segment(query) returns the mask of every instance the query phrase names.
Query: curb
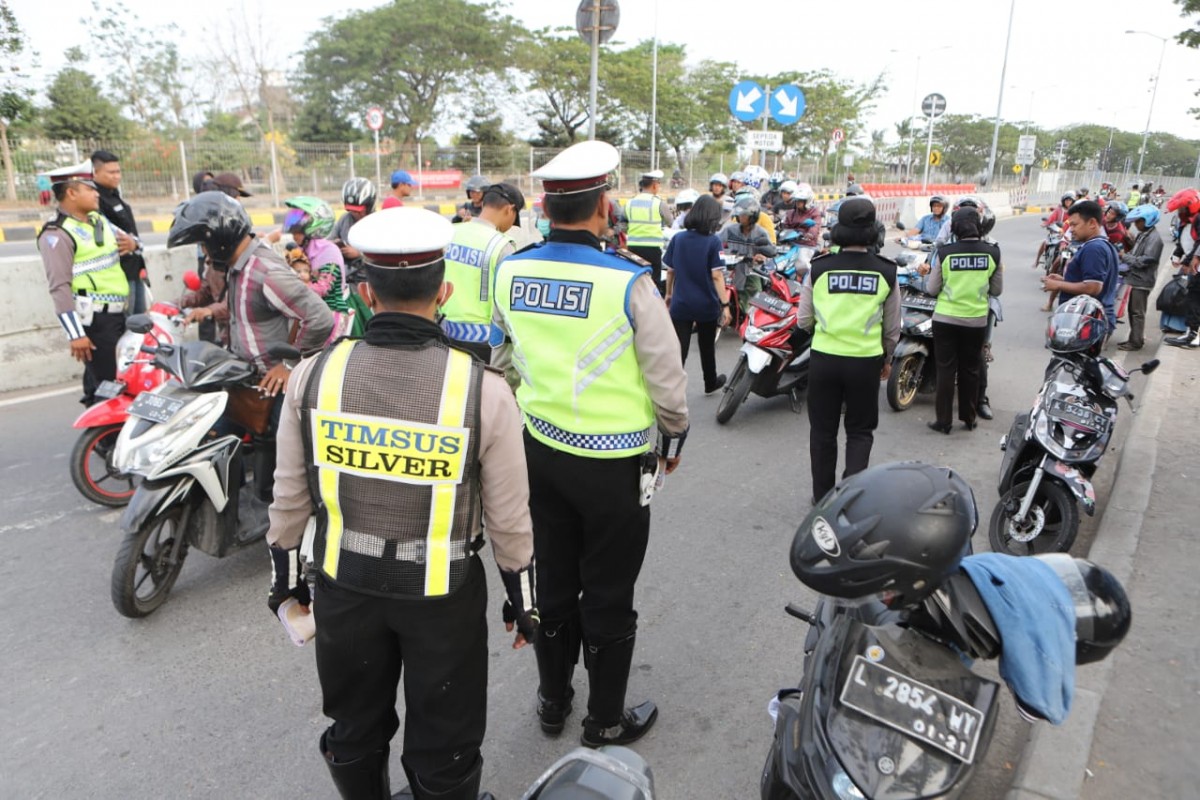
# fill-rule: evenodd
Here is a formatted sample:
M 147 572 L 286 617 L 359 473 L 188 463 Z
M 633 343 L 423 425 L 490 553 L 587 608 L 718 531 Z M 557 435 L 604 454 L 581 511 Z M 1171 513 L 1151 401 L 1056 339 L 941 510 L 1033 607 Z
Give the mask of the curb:
M 1122 584 L 1129 585 L 1151 491 L 1146 475 L 1153 475 L 1157 458 L 1157 437 L 1166 412 L 1174 377 L 1175 348 L 1161 341 L 1153 356 L 1161 358 L 1162 364 L 1149 379 L 1142 402 L 1138 406 L 1115 471 L 1114 484 L 1095 537 L 1087 557 L 1109 569 Z M 1106 659 L 1076 670 L 1076 690 L 1070 715 L 1063 725 L 1055 727 L 1042 723 L 1033 726 L 1006 800 L 1077 800 L 1086 777 L 1095 728 L 1112 669 L 1112 660 Z M 1171 275 L 1170 264 L 1164 264 L 1152 298 Z

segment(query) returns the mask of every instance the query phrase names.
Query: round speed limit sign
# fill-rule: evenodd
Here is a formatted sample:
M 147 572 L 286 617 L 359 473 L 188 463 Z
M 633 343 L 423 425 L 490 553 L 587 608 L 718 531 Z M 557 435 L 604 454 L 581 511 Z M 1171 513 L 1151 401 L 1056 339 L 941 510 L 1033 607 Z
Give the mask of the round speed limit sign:
M 382 109 L 378 107 L 372 107 L 367 110 L 365 117 L 366 123 L 368 128 L 373 131 L 377 131 L 382 128 L 384 121 L 384 115 Z

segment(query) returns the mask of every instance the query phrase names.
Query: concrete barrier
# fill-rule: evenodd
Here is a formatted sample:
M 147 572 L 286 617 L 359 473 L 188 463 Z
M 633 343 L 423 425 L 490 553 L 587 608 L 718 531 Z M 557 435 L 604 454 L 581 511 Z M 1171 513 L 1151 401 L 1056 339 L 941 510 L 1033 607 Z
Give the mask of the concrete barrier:
M 896 211 L 898 215 L 882 216 L 883 207 L 878 202 L 882 218 L 890 227 L 897 218 L 907 228 L 915 227 L 916 221 L 929 212 L 929 201 L 931 196 L 919 196 L 915 197 L 894 198 L 889 202 L 898 204 Z M 1002 218 L 1012 216 L 1013 212 L 1008 192 L 988 192 L 986 193 L 977 193 L 998 218 Z M 949 201 L 953 204 L 960 196 L 949 196 Z
M 40 256 L 0 259 L 0 265 L 5 277 L 5 291 L 0 294 L 0 360 L 6 368 L 0 372 L 0 392 L 51 385 L 80 378 L 83 367 L 71 358 L 65 334 L 54 313 Z M 158 299 L 174 300 L 184 292 L 182 277 L 185 271 L 196 267 L 195 249 L 190 247 L 179 248 L 169 252 L 162 246 L 147 248 L 145 256 L 153 293 Z

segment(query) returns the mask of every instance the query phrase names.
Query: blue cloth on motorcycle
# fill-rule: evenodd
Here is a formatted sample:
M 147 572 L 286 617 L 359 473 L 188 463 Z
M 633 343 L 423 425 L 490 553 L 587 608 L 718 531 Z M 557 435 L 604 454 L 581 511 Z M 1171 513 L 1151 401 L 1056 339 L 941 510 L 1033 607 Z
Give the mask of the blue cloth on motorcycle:
M 995 622 L 1001 637 L 1002 651 L 999 662 L 1000 674 L 1018 700 L 1029 711 L 1057 726 L 1065 720 L 1070 710 L 1075 680 L 1075 608 L 1070 592 L 1051 567 L 1036 559 L 988 553 L 982 553 L 964 558 L 960 566 L 971 579 Z

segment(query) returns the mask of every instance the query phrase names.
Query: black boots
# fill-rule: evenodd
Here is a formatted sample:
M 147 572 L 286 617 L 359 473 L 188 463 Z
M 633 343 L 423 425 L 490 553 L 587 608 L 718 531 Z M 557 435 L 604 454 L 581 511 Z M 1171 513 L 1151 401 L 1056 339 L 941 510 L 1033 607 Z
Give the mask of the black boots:
M 721 389 L 725 386 L 728 377 L 724 374 L 720 374 L 716 376 L 711 384 L 705 382 L 704 393 L 707 395 L 712 394 Z
M 588 646 L 586 659 L 589 676 L 589 715 L 584 721 L 584 730 L 581 741 L 584 746 L 625 745 L 638 740 L 652 727 L 657 718 L 658 710 L 650 700 L 632 708 L 623 708 L 636 635 L 631 635 L 624 639 L 601 647 Z
M 539 627 L 535 647 L 539 673 L 538 706 L 537 711 L 543 733 L 557 735 L 564 729 L 566 717 L 571 713 L 574 691 L 571 684 L 574 670 L 580 652 L 581 636 L 578 620 L 574 619 L 568 622 L 548 625 L 544 623 Z
M 977 408 L 977 415 L 984 420 L 992 420 L 994 415 L 988 399 L 985 395 L 979 401 Z
M 479 788 L 481 780 L 483 759 L 477 756 L 475 765 L 465 777 L 452 787 L 436 790 L 428 788 L 405 766 L 410 782 L 410 787 L 392 797 L 391 800 L 496 800 L 490 792 L 479 793 Z
M 340 763 L 334 761 L 325 746 L 325 733 L 320 738 L 320 750 L 329 770 L 333 782 L 343 800 L 391 800 L 389 771 L 388 767 L 389 751 L 385 749 L 354 760 Z

